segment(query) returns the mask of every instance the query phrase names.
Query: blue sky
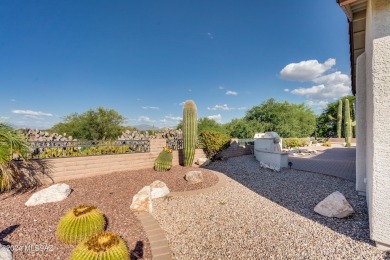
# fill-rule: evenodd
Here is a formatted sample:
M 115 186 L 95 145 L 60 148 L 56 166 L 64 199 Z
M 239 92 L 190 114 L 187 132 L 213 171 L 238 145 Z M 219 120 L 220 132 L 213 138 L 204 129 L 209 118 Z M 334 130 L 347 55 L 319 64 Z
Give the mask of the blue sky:
M 223 123 L 245 115 L 245 111 L 271 97 L 297 103 L 305 102 L 319 113 L 325 104 L 350 93 L 348 29 L 346 18 L 335 0 L 265 1 L 148 1 L 119 0 L 115 1 L 62 1 L 42 0 L 30 1 L 2 0 L 0 4 L 0 119 L 5 120 L 17 127 L 47 128 L 60 121 L 63 116 L 76 112 L 80 113 L 101 106 L 114 109 L 126 117 L 129 125 L 152 124 L 159 126 L 174 126 L 182 115 L 181 102 L 191 98 L 197 104 L 199 117 L 209 117 Z

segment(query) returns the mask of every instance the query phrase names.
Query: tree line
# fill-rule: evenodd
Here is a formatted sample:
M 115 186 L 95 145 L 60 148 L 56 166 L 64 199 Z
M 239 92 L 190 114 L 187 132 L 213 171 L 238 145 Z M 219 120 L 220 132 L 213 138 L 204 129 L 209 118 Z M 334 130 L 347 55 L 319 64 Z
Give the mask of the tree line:
M 314 136 L 317 137 L 337 137 L 337 122 L 332 119 L 337 118 L 338 100 L 328 105 L 318 117 L 313 110 L 304 103 L 299 104 L 291 103 L 287 101 L 278 101 L 271 98 L 246 111 L 244 118 L 236 118 L 227 123 L 222 124 L 206 117 L 198 119 L 198 135 L 207 130 L 220 132 L 235 138 L 253 138 L 255 133 L 260 132 L 274 131 L 283 137 L 293 137 L 298 138 Z M 62 122 L 56 124 L 48 131 L 59 133 L 66 133 L 77 139 L 93 140 L 108 139 L 116 139 L 126 129 L 134 130 L 134 128 L 124 125 L 126 118 L 113 109 L 107 109 L 99 106 L 95 111 L 91 109 L 81 114 L 74 113 L 64 117 Z M 355 117 L 354 108 L 354 96 L 348 96 L 342 99 L 348 99 L 351 107 L 353 121 Z M 181 128 L 181 122 L 176 128 Z

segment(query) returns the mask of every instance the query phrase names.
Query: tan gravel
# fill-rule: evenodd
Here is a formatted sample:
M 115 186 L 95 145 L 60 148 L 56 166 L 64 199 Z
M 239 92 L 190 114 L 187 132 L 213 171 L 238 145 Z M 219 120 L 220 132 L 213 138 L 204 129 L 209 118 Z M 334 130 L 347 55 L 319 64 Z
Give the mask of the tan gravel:
M 252 155 L 212 163 L 208 168 L 221 172 L 230 177 L 226 186 L 213 192 L 191 196 L 171 197 L 155 201 L 153 214 L 166 232 L 175 259 L 390 259 L 390 255 L 376 249 L 369 237 L 367 209 L 364 197 L 357 196 L 353 182 L 329 176 L 287 169 L 279 173 L 262 169 Z M 322 217 L 313 211 L 314 206 L 325 197 L 336 190 L 342 192 L 354 208 L 356 214 L 346 219 L 338 219 Z
M 101 176 L 68 181 L 64 181 L 74 190 L 69 197 L 61 202 L 45 204 L 27 208 L 24 204 L 33 192 L 31 191 L 20 194 L 6 193 L 0 194 L 0 244 L 10 246 L 14 249 L 14 260 L 57 259 L 63 260 L 68 258 L 75 247 L 59 243 L 55 236 L 56 227 L 61 216 L 71 208 L 81 204 L 91 204 L 96 206 L 104 213 L 108 220 L 108 230 L 116 233 L 123 237 L 129 249 L 134 253 L 132 259 L 142 258 L 151 259 L 150 245 L 142 226 L 130 209 L 132 198 L 143 186 L 151 184 L 155 180 L 162 180 L 173 191 L 183 191 L 204 188 L 214 185 L 218 179 L 211 171 L 203 170 L 205 180 L 202 184 L 188 185 L 184 178 L 186 172 L 192 170 L 198 170 L 198 168 L 176 166 L 168 172 L 159 173 L 151 169 L 113 173 Z

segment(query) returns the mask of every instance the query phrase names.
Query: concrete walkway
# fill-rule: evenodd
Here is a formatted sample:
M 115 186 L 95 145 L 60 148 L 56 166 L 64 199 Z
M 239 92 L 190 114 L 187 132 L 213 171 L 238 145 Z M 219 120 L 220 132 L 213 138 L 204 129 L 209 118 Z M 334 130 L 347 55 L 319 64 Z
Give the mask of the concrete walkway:
M 289 159 L 293 164 L 292 168 L 295 169 L 305 171 L 325 174 L 334 176 L 353 181 L 355 181 L 356 177 L 356 167 L 355 163 L 356 159 L 356 148 L 340 148 L 331 148 L 318 150 L 318 154 L 314 155 L 296 156 L 289 156 Z M 311 146 L 309 150 L 313 150 Z

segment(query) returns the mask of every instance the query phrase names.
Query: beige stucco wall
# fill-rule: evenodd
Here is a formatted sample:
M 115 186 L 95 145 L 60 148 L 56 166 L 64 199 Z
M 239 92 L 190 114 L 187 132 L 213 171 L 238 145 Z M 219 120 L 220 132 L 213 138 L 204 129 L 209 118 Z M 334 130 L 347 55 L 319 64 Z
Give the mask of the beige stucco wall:
M 366 117 L 367 121 L 366 134 L 367 147 L 366 152 L 367 194 L 370 223 L 370 234 L 372 239 L 376 241 L 378 247 L 383 249 L 390 250 L 390 140 L 390 0 L 369 0 L 367 8 L 366 41 L 366 80 L 367 84 L 366 107 Z
M 366 116 L 366 60 L 365 52 L 357 58 L 356 71 L 356 136 L 356 189 L 361 195 L 365 194 L 366 190 L 366 185 L 365 181 L 366 177 Z

